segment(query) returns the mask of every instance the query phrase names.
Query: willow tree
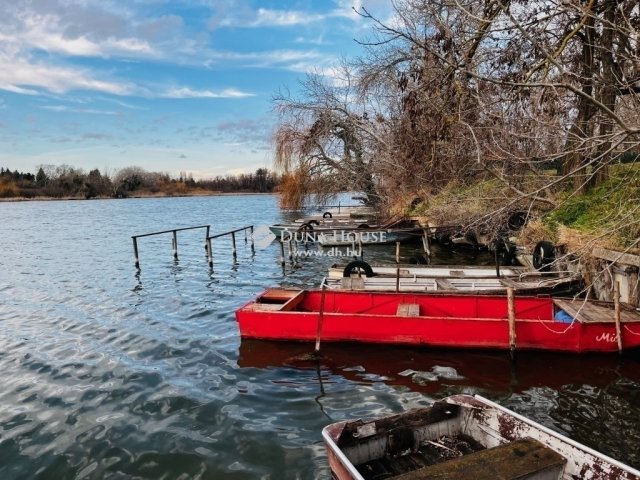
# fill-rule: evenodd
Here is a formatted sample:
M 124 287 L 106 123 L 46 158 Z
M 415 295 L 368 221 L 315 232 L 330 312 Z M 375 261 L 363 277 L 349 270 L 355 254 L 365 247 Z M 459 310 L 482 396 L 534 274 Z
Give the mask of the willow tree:
M 311 195 L 321 201 L 334 194 L 345 191 L 362 192 L 370 203 L 376 203 L 378 198 L 378 185 L 376 175 L 376 153 L 386 147 L 381 127 L 383 123 L 373 103 L 358 95 L 354 87 L 353 78 L 348 68 L 344 68 L 342 78 L 328 77 L 318 74 L 309 74 L 302 84 L 301 98 L 294 98 L 288 93 L 279 93 L 274 99 L 275 108 L 279 116 L 279 121 L 275 136 L 275 164 L 285 174 L 281 189 L 283 206 L 300 207 Z

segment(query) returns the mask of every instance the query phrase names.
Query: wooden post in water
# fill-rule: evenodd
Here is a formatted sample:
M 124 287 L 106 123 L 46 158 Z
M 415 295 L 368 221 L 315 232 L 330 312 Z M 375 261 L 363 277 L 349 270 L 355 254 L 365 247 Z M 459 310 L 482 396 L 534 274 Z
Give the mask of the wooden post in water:
M 208 263 L 209 267 L 212 268 L 213 266 L 213 258 L 212 245 L 211 238 L 207 236 L 206 244 Z
M 314 349 L 315 354 L 319 354 L 320 350 L 321 335 L 323 322 L 324 309 L 326 289 L 326 285 L 323 283 L 321 293 L 319 312 L 317 327 L 316 339 L 315 346 L 315 351 Z
M 178 252 L 177 235 L 177 231 L 173 229 L 172 233 L 173 235 L 172 240 L 173 254 L 174 260 L 178 260 Z
M 429 238 L 428 229 L 423 229 L 423 238 L 422 236 L 424 250 L 427 257 L 430 257 L 431 253 L 430 248 Z
M 396 288 L 395 290 L 397 294 L 399 292 L 400 280 L 400 269 L 398 265 L 396 268 Z
M 509 339 L 510 354 L 512 359 L 514 358 L 516 346 L 516 330 L 515 305 L 514 290 L 512 287 L 508 287 L 507 290 L 508 312 Z
M 254 228 L 252 224 L 250 227 L 251 246 L 252 257 L 253 256 L 255 256 L 255 252 L 254 235 Z
M 400 256 L 400 242 L 396 242 L 396 247 L 395 256 L 396 264 L 399 264 Z
M 139 256 L 137 242 L 137 237 L 133 236 L 132 239 L 133 241 L 134 255 L 135 266 L 139 271 L 140 267 L 139 260 Z
M 236 243 L 235 232 L 231 232 L 232 244 L 232 253 L 234 261 L 236 260 L 237 256 Z
M 208 247 L 208 241 L 210 234 L 210 225 L 208 225 L 206 226 L 205 243 L 205 249 L 209 248 Z
M 282 239 L 281 238 L 279 242 L 280 246 L 280 250 L 281 254 L 280 259 L 281 265 L 284 269 L 286 263 L 285 258 L 284 243 Z
M 615 323 L 617 343 L 619 353 L 622 353 L 623 344 L 622 343 L 621 314 L 620 307 L 620 286 L 618 281 L 614 279 L 614 307 Z

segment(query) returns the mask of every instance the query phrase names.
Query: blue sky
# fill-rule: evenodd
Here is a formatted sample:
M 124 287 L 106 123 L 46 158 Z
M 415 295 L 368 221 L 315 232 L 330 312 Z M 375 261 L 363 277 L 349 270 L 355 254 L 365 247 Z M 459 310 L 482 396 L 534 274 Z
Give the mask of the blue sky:
M 66 164 L 87 170 L 97 168 L 108 173 L 130 165 L 177 175 L 182 170 L 201 178 L 271 166 L 271 135 L 274 125 L 271 98 L 280 87 L 295 90 L 306 72 L 322 72 L 329 75 L 342 57 L 356 56 L 362 51 L 353 39 L 366 37 L 371 26 L 351 10 L 363 6 L 381 15 L 389 14 L 390 0 L 257 1 L 247 0 L 0 0 L 0 167 L 35 172 L 39 164 Z

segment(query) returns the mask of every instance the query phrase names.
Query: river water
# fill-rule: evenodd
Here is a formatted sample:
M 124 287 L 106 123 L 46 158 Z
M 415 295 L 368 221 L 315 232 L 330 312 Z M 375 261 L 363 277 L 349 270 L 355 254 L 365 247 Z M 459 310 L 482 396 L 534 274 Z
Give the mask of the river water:
M 434 350 L 357 345 L 324 345 L 320 362 L 307 359 L 314 345 L 240 340 L 233 311 L 268 286 L 304 286 L 317 285 L 331 263 L 345 259 L 326 257 L 301 258 L 297 266 L 282 269 L 276 244 L 257 249 L 254 257 L 242 233 L 238 235 L 238 262 L 232 262 L 230 238 L 214 239 L 214 269 L 210 272 L 205 257 L 203 229 L 178 233 L 179 261 L 173 261 L 170 234 L 139 240 L 141 271 L 134 269 L 131 235 L 210 223 L 213 234 L 247 225 L 268 225 L 300 215 L 281 212 L 273 195 L 46 202 L 0 203 L 0 479 L 142 478 L 147 479 L 330 479 L 320 433 L 325 424 L 340 420 L 367 417 L 427 405 L 434 399 L 456 393 L 479 393 L 630 465 L 640 468 L 640 361 L 638 357 L 562 355 L 520 352 L 514 365 L 504 353 Z M 365 259 L 392 259 L 392 247 L 366 249 Z M 482 261 L 436 251 L 438 263 Z M 411 245 L 402 252 L 405 257 L 413 254 Z

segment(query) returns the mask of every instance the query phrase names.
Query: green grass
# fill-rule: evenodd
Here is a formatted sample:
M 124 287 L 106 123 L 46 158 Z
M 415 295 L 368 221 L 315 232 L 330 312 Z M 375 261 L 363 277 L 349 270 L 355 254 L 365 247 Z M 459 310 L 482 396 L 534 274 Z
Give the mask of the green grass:
M 565 198 L 559 206 L 545 217 L 545 223 L 554 229 L 561 224 L 587 234 L 608 236 L 611 243 L 624 247 L 630 246 L 640 238 L 640 165 L 636 164 L 618 165 L 611 168 L 609 179 L 599 186 L 583 194 L 577 195 L 572 195 L 567 192 L 560 196 Z

